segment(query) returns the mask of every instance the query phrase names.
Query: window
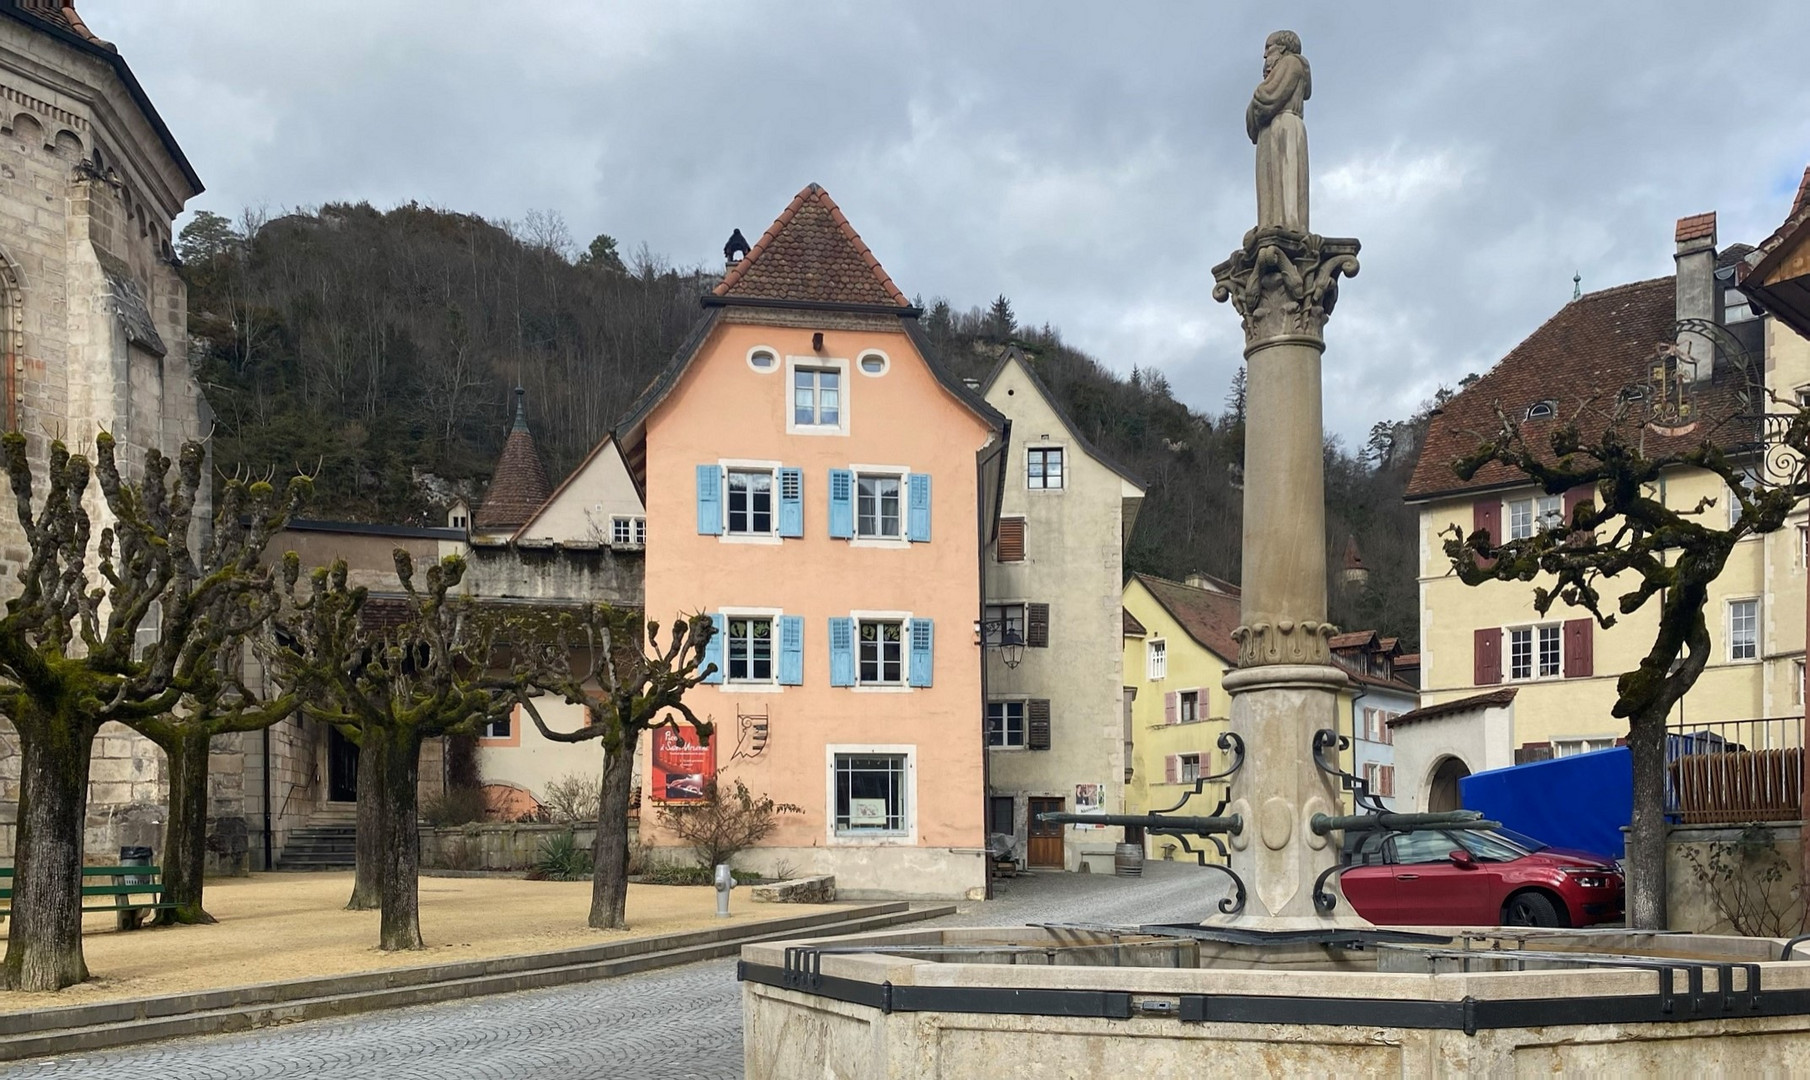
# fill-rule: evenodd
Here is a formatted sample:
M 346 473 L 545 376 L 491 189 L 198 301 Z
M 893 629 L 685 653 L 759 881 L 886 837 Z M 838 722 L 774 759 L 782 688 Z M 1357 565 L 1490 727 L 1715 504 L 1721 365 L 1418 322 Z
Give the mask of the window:
M 1795 703 L 1801 706 L 1805 703 L 1806 695 L 1806 660 L 1799 659 L 1794 662 L 1795 690 Z
M 1723 322 L 1729 324 L 1751 320 L 1755 317 L 1748 297 L 1737 289 L 1726 289 L 1724 293 L 1725 312 Z
M 1198 691 L 1184 691 L 1179 694 L 1178 705 L 1178 722 L 1185 723 L 1196 721 L 1200 719 L 1199 710 L 1199 698 Z
M 1746 599 L 1729 602 L 1729 659 L 1734 660 L 1748 660 L 1757 658 L 1758 599 Z
M 889 366 L 889 360 L 883 353 L 875 352 L 869 352 L 862 355 L 858 361 L 858 367 L 864 375 L 877 376 L 885 374 Z
M 1364 708 L 1364 737 L 1369 741 L 1385 744 L 1392 744 L 1392 731 L 1388 723 L 1400 713 L 1374 708 Z
M 1413 833 L 1397 836 L 1391 842 L 1394 848 L 1395 860 L 1398 864 L 1423 864 L 1447 862 L 1451 851 L 1459 847 L 1446 833 L 1437 831 Z
M 1554 757 L 1564 757 L 1613 748 L 1617 742 L 1616 736 L 1605 735 L 1594 737 L 1561 738 L 1552 740 L 1552 752 Z
M 748 362 L 750 367 L 760 373 L 769 373 L 777 368 L 777 357 L 773 350 L 763 347 L 756 347 L 748 352 Z
M 768 618 L 731 617 L 727 620 L 725 650 L 727 658 L 727 681 L 771 683 L 774 677 L 773 654 L 773 620 Z
M 1563 524 L 1562 499 L 1558 496 L 1540 496 L 1508 503 L 1509 517 L 1508 540 L 1515 540 L 1528 538 L 1538 531 L 1554 528 Z
M 491 739 L 507 739 L 511 737 L 512 731 L 512 715 L 507 714 L 489 722 L 483 727 L 480 733 L 480 738 Z
M 798 426 L 839 427 L 841 422 L 841 371 L 837 369 L 798 367 L 793 371 L 793 423 Z
M 1022 645 L 1025 641 L 1025 606 L 1021 604 L 1006 605 L 986 605 L 983 610 L 982 645 L 997 648 L 1010 639 Z
M 1200 760 L 1200 753 L 1178 755 L 1178 774 L 1180 783 L 1194 783 L 1201 777 Z
M 903 681 L 902 643 L 903 635 L 903 623 L 898 621 L 863 621 L 858 625 L 858 683 L 864 685 L 900 685 Z
M 1021 748 L 1026 745 L 1025 701 L 1020 701 L 988 702 L 986 708 L 987 732 L 987 744 L 992 747 L 1012 747 Z
M 1509 629 L 1510 653 L 1510 678 L 1518 680 L 1553 677 L 1560 675 L 1562 662 L 1562 628 L 1558 626 L 1540 626 Z
M 894 475 L 857 474 L 856 482 L 857 494 L 857 536 L 868 538 L 882 538 L 897 539 L 901 537 L 901 476 Z
M 1027 486 L 1031 489 L 1059 489 L 1063 487 L 1063 449 L 1059 447 L 1030 448 L 1027 452 Z
M 646 519 L 638 517 L 633 520 L 634 532 L 633 544 L 637 545 L 644 546 L 646 542 L 647 526 Z
M 1382 766 L 1378 763 L 1373 762 L 1364 764 L 1364 778 L 1367 791 L 1372 794 L 1380 794 L 1380 779 Z
M 1002 834 L 1009 837 L 1015 835 L 1015 799 L 1011 796 L 990 796 L 989 801 L 989 832 L 993 834 Z
M 769 471 L 732 470 L 728 471 L 728 534 L 763 535 L 773 533 L 773 474 Z
M 1556 415 L 1556 402 L 1549 399 L 1537 402 L 1529 406 L 1526 412 L 1526 419 L 1530 420 L 1551 419 Z
M 1160 680 L 1166 677 L 1166 642 L 1161 640 L 1147 641 L 1147 678 L 1152 681 Z
M 902 835 L 908 831 L 908 818 L 906 774 L 908 755 L 900 753 L 876 754 L 839 754 L 834 755 L 835 813 L 833 827 L 837 836 Z
M 1810 568 L 1810 525 L 1801 525 L 1797 529 L 1798 541 L 1799 567 Z
M 612 519 L 612 544 L 616 546 L 637 545 L 644 545 L 646 538 L 646 518 L 618 516 Z

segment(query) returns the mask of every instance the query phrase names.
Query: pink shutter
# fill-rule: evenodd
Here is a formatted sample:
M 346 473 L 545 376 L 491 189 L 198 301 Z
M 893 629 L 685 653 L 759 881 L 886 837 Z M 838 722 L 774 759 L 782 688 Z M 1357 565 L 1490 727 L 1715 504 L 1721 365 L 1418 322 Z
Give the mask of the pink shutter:
M 1165 759 L 1165 782 L 1172 784 L 1179 782 L 1179 759 L 1177 755 L 1167 755 Z
M 1174 724 L 1178 722 L 1178 711 L 1179 691 L 1165 692 L 1164 699 L 1164 715 L 1166 724 Z
M 1596 503 L 1594 485 L 1585 484 L 1573 488 L 1564 493 L 1562 500 L 1564 521 L 1567 526 L 1571 524 L 1576 508 L 1582 503 Z M 1593 538 L 1593 533 L 1581 531 L 1574 535 Z
M 1501 651 L 1502 630 L 1498 628 L 1482 628 L 1474 631 L 1474 685 L 1490 685 L 1499 684 L 1502 678 Z
M 1393 765 L 1387 765 L 1380 768 L 1380 790 L 1379 794 L 1385 797 L 1392 797 L 1394 793 L 1394 778 L 1395 770 Z
M 1194 690 L 1196 694 L 1196 713 L 1197 719 L 1205 720 L 1211 716 L 1208 689 L 1204 687 L 1198 687 Z
M 1593 673 L 1593 620 L 1589 618 L 1566 621 L 1563 625 L 1564 665 L 1563 672 L 1565 678 L 1590 677 Z
M 1477 500 L 1473 505 L 1473 532 L 1487 532 L 1489 546 L 1494 547 L 1502 544 L 1501 514 L 1502 508 L 1500 500 L 1494 497 Z M 1494 559 L 1479 559 L 1479 564 L 1487 567 L 1493 565 Z

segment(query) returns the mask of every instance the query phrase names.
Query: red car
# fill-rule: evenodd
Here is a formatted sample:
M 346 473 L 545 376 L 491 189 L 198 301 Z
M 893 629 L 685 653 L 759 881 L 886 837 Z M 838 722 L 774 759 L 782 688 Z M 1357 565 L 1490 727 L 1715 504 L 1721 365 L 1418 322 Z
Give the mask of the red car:
M 1589 853 L 1552 848 L 1509 830 L 1425 831 L 1390 837 L 1356 834 L 1347 843 L 1351 861 L 1363 864 L 1343 873 L 1340 888 L 1357 913 L 1378 925 L 1583 926 L 1617 920 L 1624 914 L 1624 876 L 1613 859 Z

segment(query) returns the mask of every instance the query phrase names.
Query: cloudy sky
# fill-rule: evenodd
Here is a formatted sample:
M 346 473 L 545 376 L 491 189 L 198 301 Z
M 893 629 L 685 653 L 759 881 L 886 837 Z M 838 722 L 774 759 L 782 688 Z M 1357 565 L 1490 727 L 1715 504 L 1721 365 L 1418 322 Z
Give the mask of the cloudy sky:
M 1254 220 L 1251 155 L 1242 120 L 1269 29 L 1300 31 L 1316 78 L 1309 113 L 1315 231 L 1361 238 L 1363 267 L 1328 329 L 1327 426 L 1359 444 L 1375 419 L 1404 416 L 1439 385 L 1485 368 L 1571 296 L 1574 271 L 1588 290 L 1670 273 L 1673 220 L 1715 208 L 1722 243 L 1759 240 L 1781 221 L 1810 155 L 1810 73 L 1800 61 L 1804 9 L 1796 2 L 1713 5 L 1668 1 L 1499 4 L 936 2 L 809 3 L 556 0 L 80 0 L 88 24 L 121 47 L 210 190 L 191 206 L 235 216 L 241 206 L 310 207 L 333 199 L 423 203 L 519 221 L 531 210 L 558 210 L 581 243 L 603 231 L 683 265 L 715 263 L 732 227 L 756 237 L 803 184 L 817 180 L 831 192 L 904 290 L 967 308 L 1006 293 L 1024 323 L 1047 323 L 1113 367 L 1159 366 L 1190 405 L 1218 412 L 1241 345 L 1235 314 L 1210 300 L 1211 272 Z

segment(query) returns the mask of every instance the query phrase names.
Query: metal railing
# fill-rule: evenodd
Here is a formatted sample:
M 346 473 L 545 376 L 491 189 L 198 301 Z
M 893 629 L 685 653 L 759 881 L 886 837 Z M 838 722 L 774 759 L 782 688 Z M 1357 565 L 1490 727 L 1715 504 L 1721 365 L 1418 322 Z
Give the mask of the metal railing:
M 1666 808 L 1669 819 L 1686 824 L 1722 824 L 1799 819 L 1803 793 L 1804 721 L 1802 716 L 1725 721 L 1675 723 L 1667 728 Z

